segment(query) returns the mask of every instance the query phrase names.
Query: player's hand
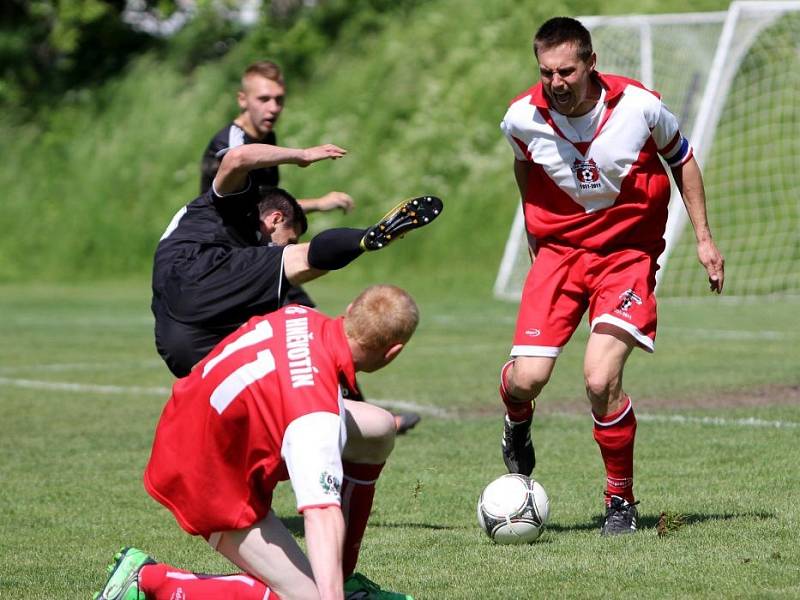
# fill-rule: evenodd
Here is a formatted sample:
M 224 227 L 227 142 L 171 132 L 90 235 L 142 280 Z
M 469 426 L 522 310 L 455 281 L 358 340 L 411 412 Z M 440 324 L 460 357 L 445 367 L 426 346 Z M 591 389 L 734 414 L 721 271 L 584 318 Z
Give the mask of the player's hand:
M 333 144 L 324 144 L 322 145 L 303 149 L 297 163 L 300 167 L 305 167 L 315 162 L 327 159 L 335 159 L 343 157 L 347 154 L 346 150 Z
M 318 199 L 317 208 L 320 211 L 331 211 L 337 209 L 341 209 L 346 215 L 354 206 L 354 201 L 351 196 L 343 192 L 335 191 L 331 191 L 324 195 Z
M 698 242 L 697 248 L 697 252 L 699 260 L 707 272 L 711 291 L 718 294 L 722 292 L 724 281 L 724 258 L 717 248 L 713 241 L 709 240 Z

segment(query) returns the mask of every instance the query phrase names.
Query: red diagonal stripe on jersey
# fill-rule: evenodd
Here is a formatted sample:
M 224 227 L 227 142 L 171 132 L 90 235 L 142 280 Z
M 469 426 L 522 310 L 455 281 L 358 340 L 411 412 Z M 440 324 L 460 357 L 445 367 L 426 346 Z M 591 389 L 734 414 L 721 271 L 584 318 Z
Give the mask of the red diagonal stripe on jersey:
M 600 133 L 609 119 L 614 109 L 622 96 L 616 96 L 607 102 L 605 112 L 600 122 L 597 127 L 591 140 L 587 142 L 576 142 L 568 138 L 558 126 L 553 119 L 549 109 L 540 107 L 537 108 L 547 124 L 552 128 L 554 132 L 562 138 L 571 143 L 582 156 L 586 157 L 593 141 L 597 138 Z
M 518 138 L 514 136 L 512 136 L 512 138 L 522 151 L 528 159 L 528 160 L 532 160 L 532 156 L 529 151 L 525 143 Z

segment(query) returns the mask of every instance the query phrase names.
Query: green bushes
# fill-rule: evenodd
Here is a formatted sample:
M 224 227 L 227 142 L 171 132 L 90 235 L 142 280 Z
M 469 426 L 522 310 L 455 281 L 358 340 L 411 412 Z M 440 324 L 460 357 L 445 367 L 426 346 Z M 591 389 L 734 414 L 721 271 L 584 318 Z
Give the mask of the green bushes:
M 173 40 L 173 47 L 149 51 L 99 87 L 54 97 L 23 124 L 9 110 L 0 115 L 0 187 L 5 191 L 0 219 L 0 280 L 147 277 L 153 249 L 172 214 L 195 195 L 199 181 L 199 157 L 208 138 L 236 113 L 234 93 L 241 70 L 251 61 L 268 57 L 281 61 L 287 71 L 288 103 L 278 128 L 280 143 L 294 147 L 334 142 L 351 151 L 345 159 L 304 169 L 283 167 L 282 183 L 299 197 L 318 195 L 334 188 L 350 192 L 359 204 L 352 216 L 313 215 L 312 231 L 333 225 L 367 224 L 404 196 L 434 192 L 445 200 L 445 212 L 438 223 L 377 257 L 353 264 L 350 277 L 415 276 L 461 288 L 488 290 L 491 285 L 518 198 L 511 173 L 512 156 L 497 127 L 509 99 L 535 79 L 535 65 L 528 46 L 536 24 L 555 13 L 592 13 L 610 9 L 605 2 L 566 2 L 545 7 L 540 3 L 499 0 L 489 3 L 468 3 L 452 0 L 390 2 L 386 0 L 331 0 L 314 9 L 260 25 L 213 57 L 191 54 L 203 37 L 189 29 Z M 620 0 L 616 11 L 655 9 Z M 236 31 L 218 31 L 229 42 L 236 40 Z M 689 2 L 675 2 L 670 9 L 687 10 Z M 721 8 L 722 2 L 708 2 L 700 8 Z

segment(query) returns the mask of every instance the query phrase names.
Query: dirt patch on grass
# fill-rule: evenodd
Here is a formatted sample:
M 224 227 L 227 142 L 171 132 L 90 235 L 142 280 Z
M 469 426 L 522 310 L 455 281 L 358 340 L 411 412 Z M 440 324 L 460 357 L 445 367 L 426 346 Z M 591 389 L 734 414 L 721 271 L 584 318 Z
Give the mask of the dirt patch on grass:
M 665 397 L 654 398 L 633 396 L 634 404 L 637 411 L 659 412 L 683 409 L 736 408 L 791 405 L 800 405 L 800 386 L 792 385 L 771 385 L 766 387 L 743 390 L 727 391 L 714 390 L 694 395 L 669 398 Z M 545 399 L 537 405 L 537 414 L 560 413 L 585 413 L 589 402 L 556 402 L 550 403 Z
M 681 408 L 728 408 L 751 407 L 793 405 L 800 404 L 800 386 L 778 385 L 772 385 L 754 389 L 730 391 L 711 391 L 691 397 L 673 398 L 635 398 L 636 406 L 646 408 L 650 410 L 659 410 Z
M 689 396 L 671 397 L 633 397 L 635 409 L 639 412 L 667 412 L 691 409 L 737 408 L 795 405 L 800 405 L 800 385 L 772 385 L 764 387 L 730 391 L 713 390 Z M 539 416 L 551 414 L 587 414 L 589 401 L 584 398 L 571 400 L 546 398 L 546 390 L 544 397 L 537 403 L 536 414 Z M 473 410 L 456 411 L 461 417 L 498 415 L 503 413 L 502 405 L 498 403 Z

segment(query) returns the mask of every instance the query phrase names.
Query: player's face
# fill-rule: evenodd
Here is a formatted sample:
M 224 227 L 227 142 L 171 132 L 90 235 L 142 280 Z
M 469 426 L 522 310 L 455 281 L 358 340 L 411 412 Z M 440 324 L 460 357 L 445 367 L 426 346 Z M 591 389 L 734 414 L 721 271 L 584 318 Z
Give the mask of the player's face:
M 259 75 L 250 75 L 245 79 L 243 88 L 238 95 L 238 101 L 245 123 L 245 129 L 249 135 L 262 139 L 272 130 L 284 106 L 285 89 L 283 85 Z
M 597 100 L 593 91 L 591 75 L 594 70 L 597 57 L 593 54 L 586 63 L 578 58 L 576 45 L 572 43 L 567 43 L 557 46 L 539 49 L 538 56 L 540 79 L 546 95 L 554 109 L 566 116 L 579 116 L 587 113 L 595 104 Z

